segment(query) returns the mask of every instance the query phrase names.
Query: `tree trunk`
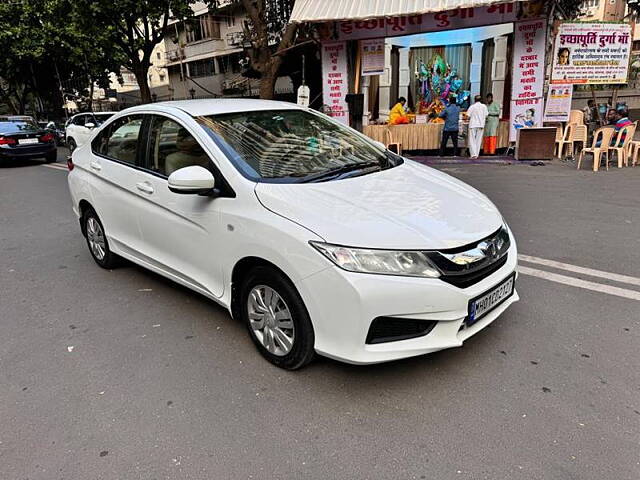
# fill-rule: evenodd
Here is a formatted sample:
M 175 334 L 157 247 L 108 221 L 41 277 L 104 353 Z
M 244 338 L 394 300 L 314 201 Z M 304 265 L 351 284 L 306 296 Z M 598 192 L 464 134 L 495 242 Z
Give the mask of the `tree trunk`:
M 274 98 L 275 89 L 275 85 L 277 78 L 277 74 L 270 72 L 262 75 L 260 80 L 260 84 L 259 95 L 261 99 L 265 99 L 270 100 Z
M 133 72 L 136 78 L 140 90 L 141 104 L 151 103 L 152 99 L 150 89 L 148 83 L 148 76 L 149 65 L 142 64 L 137 66 Z

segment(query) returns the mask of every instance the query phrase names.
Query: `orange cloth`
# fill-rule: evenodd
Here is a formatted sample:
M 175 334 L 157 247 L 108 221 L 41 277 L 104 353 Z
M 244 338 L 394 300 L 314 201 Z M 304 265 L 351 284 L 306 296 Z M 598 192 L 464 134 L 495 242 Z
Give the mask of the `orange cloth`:
M 486 154 L 496 154 L 497 136 L 492 136 L 490 137 L 484 137 L 483 146 L 483 153 Z

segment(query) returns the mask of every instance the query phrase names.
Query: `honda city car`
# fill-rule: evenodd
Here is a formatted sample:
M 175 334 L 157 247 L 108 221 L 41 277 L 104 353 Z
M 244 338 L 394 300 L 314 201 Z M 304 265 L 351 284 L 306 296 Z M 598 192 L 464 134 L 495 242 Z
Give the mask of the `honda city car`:
M 219 99 L 170 102 L 136 106 L 114 115 L 87 143 L 73 151 L 68 179 L 75 214 L 94 260 L 102 267 L 112 269 L 123 258 L 150 269 L 221 304 L 246 325 L 249 336 L 264 357 L 281 368 L 296 369 L 308 363 L 316 353 L 350 363 L 369 364 L 415 356 L 457 346 L 486 327 L 519 298 L 515 288 L 517 260 L 516 243 L 500 212 L 486 196 L 453 177 L 385 150 L 384 146 L 324 115 L 288 102 Z

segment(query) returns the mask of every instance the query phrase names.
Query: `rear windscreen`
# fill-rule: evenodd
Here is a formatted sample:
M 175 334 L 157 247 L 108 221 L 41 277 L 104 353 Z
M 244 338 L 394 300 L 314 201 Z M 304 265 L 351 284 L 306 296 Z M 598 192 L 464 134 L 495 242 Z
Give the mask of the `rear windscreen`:
M 31 122 L 25 121 L 0 121 L 0 133 L 6 134 L 11 133 L 31 133 L 39 131 L 40 127 Z

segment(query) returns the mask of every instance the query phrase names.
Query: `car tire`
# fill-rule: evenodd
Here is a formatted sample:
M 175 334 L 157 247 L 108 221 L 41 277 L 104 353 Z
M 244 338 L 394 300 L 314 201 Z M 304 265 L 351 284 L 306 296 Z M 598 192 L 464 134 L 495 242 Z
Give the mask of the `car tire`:
M 57 161 L 57 151 L 55 151 L 50 153 L 45 156 L 45 162 L 48 163 L 53 163 Z
M 254 344 L 263 357 L 278 367 L 289 370 L 296 370 L 311 362 L 315 355 L 314 344 L 315 336 L 309 315 L 302 299 L 290 280 L 274 268 L 259 266 L 250 271 L 242 283 L 239 299 L 239 311 Z
M 121 259 L 110 250 L 107 238 L 104 232 L 104 227 L 97 214 L 93 209 L 89 208 L 84 212 L 83 219 L 83 231 L 86 237 L 87 245 L 92 256 L 96 263 L 101 267 L 107 269 L 112 269 L 119 265 Z
M 69 138 L 67 141 L 67 145 L 70 152 L 71 154 L 77 147 L 77 145 L 74 139 L 73 138 Z

